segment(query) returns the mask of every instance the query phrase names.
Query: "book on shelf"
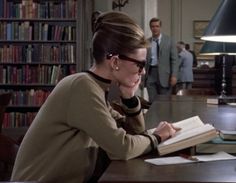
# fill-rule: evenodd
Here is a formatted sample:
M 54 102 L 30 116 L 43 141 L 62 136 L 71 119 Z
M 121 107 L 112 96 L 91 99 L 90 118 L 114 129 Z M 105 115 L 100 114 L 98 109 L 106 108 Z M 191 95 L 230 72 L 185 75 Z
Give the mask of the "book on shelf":
M 163 155 L 178 151 L 186 148 L 194 146 L 198 144 L 206 142 L 216 137 L 217 135 L 217 130 L 210 124 L 204 124 L 201 119 L 197 116 L 196 116 L 189 118 L 173 123 L 174 126 L 177 127 L 181 128 L 181 130 L 177 132 L 174 136 L 159 144 L 158 147 L 159 155 Z M 152 133 L 155 129 L 152 129 L 148 132 Z
M 229 153 L 236 153 L 236 140 L 224 140 L 219 136 L 211 140 L 204 143 L 203 143 L 196 145 L 195 152 L 198 153 L 214 153 L 222 151 Z
M 57 84 L 60 78 L 61 69 L 61 65 L 56 66 L 55 64 L 52 68 L 51 80 L 50 83 L 53 84 Z
M 232 131 L 228 130 L 220 130 L 219 134 L 222 139 L 225 140 L 231 140 L 236 141 L 236 130 Z

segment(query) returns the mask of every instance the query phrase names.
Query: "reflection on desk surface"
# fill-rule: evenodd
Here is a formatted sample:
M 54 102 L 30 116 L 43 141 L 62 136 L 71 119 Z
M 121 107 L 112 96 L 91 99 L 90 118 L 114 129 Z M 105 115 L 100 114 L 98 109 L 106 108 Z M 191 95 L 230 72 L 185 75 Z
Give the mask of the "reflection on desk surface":
M 147 129 L 152 128 L 156 126 L 160 121 L 165 121 L 174 122 L 178 121 L 194 116 L 198 115 L 203 122 L 213 124 L 217 129 L 226 130 L 236 130 L 236 109 L 234 106 L 226 105 L 211 105 L 206 103 L 207 96 L 174 96 L 176 95 L 169 96 L 159 95 L 153 103 L 148 111 L 145 116 L 146 123 Z
M 196 163 L 171 165 L 156 166 L 143 161 L 147 158 L 158 157 L 156 152 L 152 157 L 148 155 L 127 161 L 112 161 L 111 163 L 99 180 L 99 183 L 132 183 L 136 182 L 143 183 L 171 183 L 203 183 L 207 182 L 216 183 L 236 183 L 236 160 L 230 160 L 216 161 L 204 163 Z M 236 130 L 236 108 L 228 105 L 207 105 L 206 100 L 207 97 L 177 96 L 158 96 L 148 111 L 145 116 L 147 129 L 155 127 L 159 122 L 165 120 L 174 122 L 198 115 L 203 122 L 213 124 L 217 129 L 232 130 Z
M 176 165 L 168 165 L 158 166 L 150 164 L 146 162 L 141 158 L 137 158 L 132 160 L 126 161 L 113 161 L 99 180 L 99 183 L 132 183 L 136 182 L 141 183 L 193 183 L 229 183 L 236 183 L 236 160 L 228 160 L 216 161 L 200 163 L 180 164 Z

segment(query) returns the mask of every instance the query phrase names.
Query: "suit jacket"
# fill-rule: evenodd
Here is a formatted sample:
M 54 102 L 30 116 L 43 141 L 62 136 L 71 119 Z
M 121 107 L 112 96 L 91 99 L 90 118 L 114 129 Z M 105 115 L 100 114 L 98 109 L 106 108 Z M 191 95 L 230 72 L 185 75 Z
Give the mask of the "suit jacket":
M 169 36 L 162 34 L 162 35 L 159 47 L 159 58 L 158 62 L 159 76 L 160 83 L 162 87 L 169 87 L 170 85 L 170 77 L 173 76 L 177 77 L 178 72 L 178 68 L 179 64 L 176 46 Z M 146 81 L 148 76 L 150 63 L 151 63 L 151 48 L 150 46 L 147 50 L 147 60 L 148 64 L 147 64 L 146 68 L 145 83 Z M 151 44 L 152 39 L 151 37 L 147 39 Z
M 180 65 L 179 70 L 179 82 L 192 82 L 193 80 L 193 72 L 192 68 L 193 64 L 193 58 L 192 54 L 188 51 L 186 50 L 182 50 L 179 54 Z

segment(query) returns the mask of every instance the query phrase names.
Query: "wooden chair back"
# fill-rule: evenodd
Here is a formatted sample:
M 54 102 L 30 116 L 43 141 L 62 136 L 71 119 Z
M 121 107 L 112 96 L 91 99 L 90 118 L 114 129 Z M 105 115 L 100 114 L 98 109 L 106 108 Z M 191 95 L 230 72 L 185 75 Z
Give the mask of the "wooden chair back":
M 10 178 L 14 164 L 16 156 L 16 155 L 18 151 L 19 146 L 16 141 L 15 141 L 9 137 L 2 134 L 0 134 L 0 181 L 6 181 L 10 180 Z
M 6 108 L 8 105 L 11 99 L 12 95 L 12 94 L 11 92 L 7 92 L 5 93 L 0 93 L 0 132 L 1 134 L 2 127 L 4 116 L 4 115 Z

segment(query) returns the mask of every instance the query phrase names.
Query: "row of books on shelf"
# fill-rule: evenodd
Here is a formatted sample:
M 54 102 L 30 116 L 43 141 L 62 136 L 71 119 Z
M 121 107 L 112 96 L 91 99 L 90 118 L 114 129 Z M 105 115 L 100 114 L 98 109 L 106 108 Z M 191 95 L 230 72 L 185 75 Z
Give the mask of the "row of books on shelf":
M 53 63 L 75 63 L 76 53 L 76 45 L 74 44 L 51 44 L 53 45 L 47 44 L 29 44 L 27 45 L 0 45 L 0 63 Z
M 11 91 L 13 95 L 9 105 L 12 106 L 41 106 L 45 101 L 49 95 L 51 91 L 45 90 L 41 90 L 29 89 L 31 90 L 19 91 Z
M 25 127 L 29 127 L 35 117 L 37 113 L 35 112 L 20 113 L 18 112 L 9 112 L 11 113 L 6 113 L 4 114 L 4 118 L 2 126 L 2 128 L 14 128 Z
M 0 17 L 3 18 L 58 18 L 56 17 L 65 18 L 72 18 L 76 17 L 77 11 L 77 4 L 76 0 L 48 1 L 23 0 L 19 1 L 19 0 L 15 1 L 9 0 L 1 0 L 0 3 Z
M 63 24 L 59 25 L 55 25 L 55 22 L 46 23 L 44 22 L 32 22 L 28 21 L 20 22 L 12 22 L 2 21 L 0 24 L 0 40 L 16 41 L 17 40 L 31 40 L 29 41 L 36 40 L 47 41 L 51 40 L 56 41 L 75 41 L 76 39 L 76 31 L 75 25 L 69 25 Z
M 62 65 L 64 66 L 59 65 L 55 65 L 51 66 L 43 65 L 34 66 L 34 64 L 32 67 L 28 65 L 14 66 L 6 66 L 0 65 L 0 83 L 5 84 L 56 84 L 59 80 L 67 75 L 75 73 L 75 65 Z

